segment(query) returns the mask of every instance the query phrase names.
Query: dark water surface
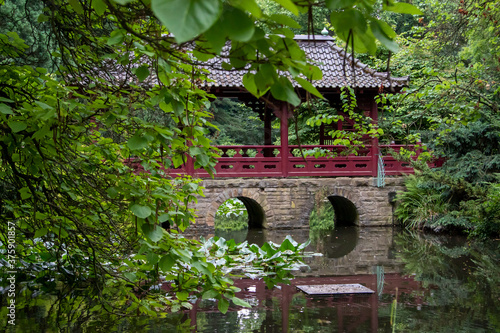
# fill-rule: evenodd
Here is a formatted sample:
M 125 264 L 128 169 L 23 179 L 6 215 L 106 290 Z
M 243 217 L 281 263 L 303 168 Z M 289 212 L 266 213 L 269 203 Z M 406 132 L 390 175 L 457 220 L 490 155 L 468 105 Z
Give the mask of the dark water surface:
M 331 332 L 500 332 L 500 243 L 497 239 L 489 242 L 472 242 L 462 237 L 426 235 L 398 231 L 392 228 L 362 228 L 351 227 L 336 230 L 325 235 L 309 234 L 309 230 L 263 231 L 248 231 L 238 234 L 217 234 L 240 241 L 246 240 L 259 244 L 270 240 L 279 244 L 289 233 L 296 241 L 304 242 L 310 237 L 313 241 L 307 250 L 324 254 L 306 258 L 305 262 L 309 267 L 298 271 L 291 285 L 282 285 L 270 290 L 260 281 L 245 279 L 234 283 L 243 290 L 237 295 L 254 306 L 250 309 L 232 306 L 225 315 L 218 312 L 216 304 L 209 300 L 197 302 L 192 310 L 185 313 L 169 314 L 162 318 L 154 319 L 139 316 L 111 323 L 102 318 L 97 320 L 85 317 L 83 310 L 62 309 L 59 313 L 72 323 L 60 328 L 46 318 L 59 318 L 50 314 L 51 308 L 45 302 L 29 307 L 27 311 L 17 314 L 17 332 L 55 332 L 71 327 L 68 331 L 81 332 Z M 298 290 L 296 285 L 339 284 L 348 284 L 359 283 L 373 290 L 374 294 L 330 296 L 309 296 Z

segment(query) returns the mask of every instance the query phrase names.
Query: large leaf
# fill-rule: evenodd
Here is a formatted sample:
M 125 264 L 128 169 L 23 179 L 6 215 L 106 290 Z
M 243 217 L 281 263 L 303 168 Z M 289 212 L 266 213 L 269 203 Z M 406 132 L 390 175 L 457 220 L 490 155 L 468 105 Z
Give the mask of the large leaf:
M 243 300 L 236 297 L 233 297 L 232 300 L 234 304 L 240 306 L 249 308 L 251 307 L 249 303 Z
M 135 150 L 143 149 L 147 147 L 148 143 L 147 139 L 139 133 L 137 133 L 129 139 L 127 143 L 127 145 L 130 149 Z
M 148 206 L 144 206 L 136 204 L 135 204 L 130 207 L 130 208 L 134 215 L 140 218 L 146 218 L 150 216 L 152 212 L 150 208 Z
M 138 78 L 140 82 L 144 81 L 150 74 L 150 73 L 149 69 L 147 65 L 142 65 L 135 70 L 135 74 Z
M 229 307 L 229 301 L 223 298 L 220 298 L 218 302 L 218 308 L 221 313 L 225 314 L 227 311 Z
M 27 128 L 27 123 L 23 121 L 9 121 L 7 125 L 11 128 L 12 132 L 16 133 L 22 131 Z
M 252 19 L 244 12 L 238 9 L 230 7 L 226 7 L 223 15 L 221 19 L 225 33 L 231 40 L 245 42 L 249 41 L 252 37 L 254 33 L 255 29 L 255 25 Z
M 351 30 L 358 33 L 364 33 L 367 29 L 367 23 L 365 17 L 362 12 L 356 9 L 350 9 L 340 12 L 332 12 L 330 16 L 331 22 L 334 27 L 336 32 L 345 34 Z
M 283 14 L 272 14 L 269 18 L 279 24 L 287 26 L 291 28 L 295 28 L 298 29 L 302 28 L 300 24 L 290 17 Z
M 271 92 L 274 97 L 279 100 L 285 101 L 297 107 L 300 103 L 300 99 L 295 92 L 293 87 L 289 80 L 285 77 L 280 77 L 277 83 L 273 84 L 271 88 Z
M 384 9 L 390 11 L 403 14 L 419 15 L 423 15 L 422 11 L 413 5 L 408 3 L 399 2 L 393 4 L 389 6 L 384 5 Z
M 373 33 L 376 38 L 388 49 L 393 52 L 397 52 L 399 48 L 396 42 L 393 40 L 391 38 L 387 32 L 391 33 L 392 32 L 393 32 L 389 25 L 385 22 L 376 20 L 377 21 L 372 21 L 370 26 Z
M 92 0 L 92 6 L 95 10 L 98 15 L 103 15 L 104 13 L 107 8 L 107 4 L 102 0 Z
M 0 103 L 0 112 L 4 114 L 13 114 L 13 112 L 10 106 L 7 105 L 3 103 Z
M 357 1 L 355 0 L 326 0 L 325 3 L 327 7 L 328 8 L 332 10 L 336 10 L 344 8 L 351 7 L 356 4 Z
M 175 38 L 178 43 L 182 43 L 192 39 L 209 29 L 217 20 L 220 16 L 221 8 L 219 0 L 152 0 L 152 8 L 153 12 L 163 25 L 165 25 L 170 32 L 173 33 Z
M 163 238 L 164 232 L 163 228 L 161 226 L 157 225 L 151 225 L 147 223 L 144 223 L 141 228 L 145 236 L 153 242 L 157 242 Z
M 160 259 L 159 263 L 159 267 L 162 271 L 166 273 L 170 272 L 170 271 L 176 262 L 174 258 L 169 254 L 167 254 Z
M 308 81 L 302 78 L 296 77 L 295 79 L 305 90 L 314 95 L 318 97 L 323 99 L 324 98 L 318 90 Z
M 299 11 L 297 6 L 294 4 L 292 0 L 273 0 L 278 3 L 284 8 L 288 10 L 297 16 L 299 15 Z

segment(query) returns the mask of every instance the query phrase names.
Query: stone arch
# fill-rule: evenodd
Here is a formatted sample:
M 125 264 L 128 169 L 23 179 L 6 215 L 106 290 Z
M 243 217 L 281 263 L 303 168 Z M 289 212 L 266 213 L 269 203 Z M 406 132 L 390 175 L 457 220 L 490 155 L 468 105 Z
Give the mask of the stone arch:
M 359 215 L 360 217 L 359 207 L 356 203 L 355 195 L 352 192 L 342 188 L 337 188 L 329 195 L 327 197 L 333 207 L 335 212 L 335 216 L 336 226 L 346 226 L 359 225 Z
M 247 211 L 249 220 L 248 221 L 248 229 L 256 229 L 263 228 L 266 220 L 264 209 L 258 203 L 256 200 L 243 196 L 239 196 L 238 199 L 243 202 Z
M 341 196 L 333 195 L 335 196 L 328 196 L 328 199 L 333 207 L 335 212 L 335 222 L 336 226 L 342 226 L 359 225 L 359 215 L 356 207 L 353 202 L 346 198 Z
M 272 220 L 274 216 L 269 204 L 268 204 L 266 196 L 257 189 L 245 188 L 246 189 L 238 188 L 231 189 L 227 189 L 215 197 L 208 209 L 205 222 L 207 226 L 212 227 L 214 226 L 214 220 L 217 210 L 222 203 L 231 198 L 237 198 L 242 201 L 246 208 L 249 215 L 249 228 L 264 228 L 272 227 Z

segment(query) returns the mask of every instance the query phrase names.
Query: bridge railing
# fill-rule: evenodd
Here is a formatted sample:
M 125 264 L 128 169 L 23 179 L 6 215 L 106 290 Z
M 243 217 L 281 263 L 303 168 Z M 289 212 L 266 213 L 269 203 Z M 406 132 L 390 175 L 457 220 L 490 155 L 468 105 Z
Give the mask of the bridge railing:
M 220 151 L 218 161 L 215 167 L 216 173 L 215 177 L 264 177 L 321 176 L 376 176 L 378 155 L 382 156 L 384 163 L 386 175 L 397 175 L 413 173 L 413 170 L 408 162 L 398 160 L 392 156 L 391 152 L 398 153 L 403 149 L 415 152 L 414 159 L 421 152 L 413 145 L 403 145 L 391 144 L 375 146 L 368 145 L 358 149 L 356 154 L 345 155 L 348 147 L 335 145 L 290 145 L 285 153 L 281 146 L 258 145 L 247 145 L 243 146 L 231 145 L 218 146 Z M 179 168 L 166 170 L 171 176 L 189 174 L 201 177 L 210 177 L 204 169 L 194 169 L 189 162 Z M 327 153 L 327 156 L 309 156 L 303 157 L 302 153 L 316 148 Z

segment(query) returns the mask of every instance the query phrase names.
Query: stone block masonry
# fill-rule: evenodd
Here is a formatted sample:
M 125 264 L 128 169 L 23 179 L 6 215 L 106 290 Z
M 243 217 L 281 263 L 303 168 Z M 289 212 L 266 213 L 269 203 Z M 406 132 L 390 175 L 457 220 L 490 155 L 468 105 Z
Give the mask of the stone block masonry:
M 309 217 L 315 203 L 315 197 L 318 192 L 325 195 L 324 200 L 330 200 L 335 210 L 337 223 L 352 224 L 363 226 L 383 226 L 392 225 L 393 221 L 390 193 L 404 190 L 403 177 L 386 177 L 386 187 L 376 187 L 376 179 L 368 177 L 333 177 L 331 178 L 255 178 L 217 179 L 203 180 L 204 191 L 205 197 L 198 197 L 198 201 L 194 207 L 198 216 L 194 228 L 213 229 L 215 213 L 220 205 L 229 198 L 240 198 L 245 204 L 249 213 L 250 222 L 252 226 L 261 226 L 267 229 L 309 228 Z

